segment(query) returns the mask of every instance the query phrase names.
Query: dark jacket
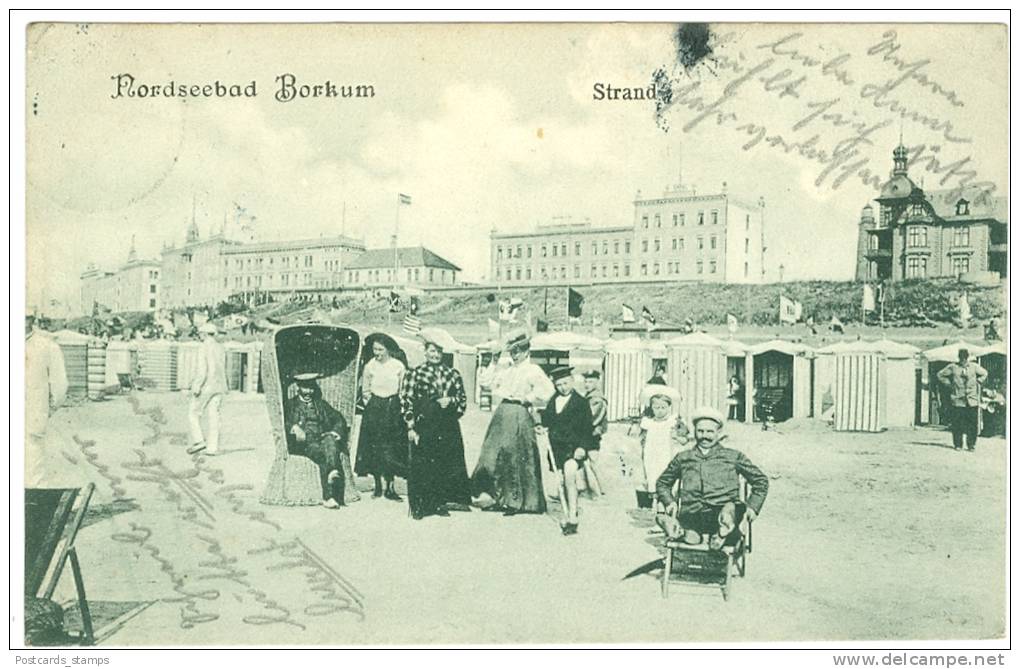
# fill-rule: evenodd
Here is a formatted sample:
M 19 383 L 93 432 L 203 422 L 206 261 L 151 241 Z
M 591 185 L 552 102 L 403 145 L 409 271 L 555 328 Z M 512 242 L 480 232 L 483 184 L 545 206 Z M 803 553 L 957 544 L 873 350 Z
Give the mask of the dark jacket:
M 327 432 L 334 432 L 339 436 L 337 440 L 342 447 L 346 447 L 348 436 L 348 427 L 343 415 L 317 394 L 307 404 L 298 395 L 291 398 L 284 404 L 284 421 L 289 451 L 293 453 L 303 450 L 304 445 L 297 442 L 290 429 L 295 425 L 300 426 L 306 435 L 306 442 L 313 443 L 318 442 Z
M 562 456 L 569 457 L 577 448 L 590 449 L 593 444 L 593 420 L 589 400 L 572 390 L 562 412 L 557 414 L 555 404 L 558 394 L 551 398 L 542 414 L 542 425 L 547 428 L 550 445 L 558 459 Z
M 739 477 L 743 476 L 752 487 L 746 502 L 748 507 L 754 510 L 756 514 L 761 510 L 768 492 L 769 482 L 767 476 L 740 451 L 718 445 L 704 455 L 695 446 L 676 455 L 656 482 L 656 494 L 664 506 L 674 502 L 673 485 L 680 480 L 680 504 L 682 513 L 693 513 L 723 506 L 728 502 L 739 501 Z

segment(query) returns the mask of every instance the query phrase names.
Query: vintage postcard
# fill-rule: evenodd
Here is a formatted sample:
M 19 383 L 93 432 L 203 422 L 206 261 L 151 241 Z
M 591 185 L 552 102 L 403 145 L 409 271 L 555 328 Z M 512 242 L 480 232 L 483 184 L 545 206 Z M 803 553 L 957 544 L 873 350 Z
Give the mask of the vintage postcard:
M 25 441 L 12 486 L 24 485 L 23 603 L 13 609 L 13 645 L 127 647 L 690 644 L 1006 639 L 1007 627 L 1009 39 L 1007 26 L 991 24 L 580 23 L 430 24 L 141 24 L 49 22 L 27 26 L 26 118 Z

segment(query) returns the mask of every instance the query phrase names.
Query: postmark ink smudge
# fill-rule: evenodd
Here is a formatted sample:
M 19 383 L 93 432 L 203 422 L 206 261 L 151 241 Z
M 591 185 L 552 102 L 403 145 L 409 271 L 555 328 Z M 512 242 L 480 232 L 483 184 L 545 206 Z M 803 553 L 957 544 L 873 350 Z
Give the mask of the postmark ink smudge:
M 677 62 L 685 71 L 689 71 L 706 61 L 713 55 L 711 27 L 707 24 L 703 23 L 683 23 L 678 25 L 674 33 L 674 42 L 677 55 Z

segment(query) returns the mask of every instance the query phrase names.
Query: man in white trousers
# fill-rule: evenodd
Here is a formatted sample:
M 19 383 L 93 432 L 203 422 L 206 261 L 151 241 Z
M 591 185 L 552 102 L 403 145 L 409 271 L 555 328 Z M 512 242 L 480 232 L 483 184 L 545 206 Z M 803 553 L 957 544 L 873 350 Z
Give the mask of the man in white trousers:
M 26 336 L 25 347 L 26 415 L 25 488 L 57 487 L 50 476 L 56 454 L 47 448 L 46 429 L 50 413 L 64 401 L 68 387 L 62 351 L 55 341 L 45 334 L 37 331 L 35 314 L 28 314 L 26 318 Z
M 218 329 L 210 322 L 205 322 L 198 329 L 201 340 L 201 353 L 197 359 L 190 388 L 189 422 L 191 445 L 186 451 L 190 454 L 203 453 L 213 456 L 218 454 L 220 427 L 220 410 L 223 397 L 228 390 L 225 367 L 225 349 L 215 338 Z M 207 417 L 207 434 L 203 434 L 201 419 L 203 412 Z

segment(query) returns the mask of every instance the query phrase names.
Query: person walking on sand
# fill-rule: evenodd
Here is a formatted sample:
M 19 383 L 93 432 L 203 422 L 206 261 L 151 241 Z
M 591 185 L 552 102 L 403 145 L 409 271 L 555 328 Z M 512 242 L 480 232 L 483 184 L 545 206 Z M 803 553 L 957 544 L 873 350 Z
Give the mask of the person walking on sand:
M 967 450 L 972 452 L 976 449 L 978 418 L 980 409 L 981 387 L 988 375 L 987 371 L 977 363 L 969 361 L 969 351 L 962 347 L 958 353 L 958 362 L 949 364 L 937 374 L 938 380 L 949 389 L 950 397 L 949 412 L 954 450 L 962 450 L 965 437 Z
M 479 376 L 479 384 L 490 387 L 494 397 L 502 398 L 488 426 L 477 465 L 472 476 L 472 493 L 475 499 L 486 493 L 495 502 L 486 511 L 503 511 L 506 516 L 521 513 L 544 513 L 547 507 L 542 484 L 541 461 L 535 433 L 536 421 L 533 410 L 546 404 L 555 391 L 552 383 L 539 366 L 530 361 L 530 337 L 522 333 L 510 339 L 505 348 L 506 355 L 494 354 L 493 361 Z
M 196 359 L 190 387 L 189 418 L 189 426 L 191 445 L 186 451 L 190 454 L 196 454 L 204 451 L 205 455 L 215 456 L 219 454 L 220 416 L 222 399 L 228 390 L 225 367 L 226 354 L 223 346 L 216 340 L 217 328 L 213 323 L 207 321 L 198 328 L 201 345 L 200 352 Z M 204 412 L 207 418 L 207 431 L 203 433 L 201 419 Z

